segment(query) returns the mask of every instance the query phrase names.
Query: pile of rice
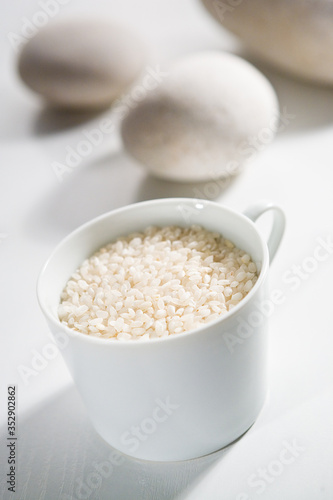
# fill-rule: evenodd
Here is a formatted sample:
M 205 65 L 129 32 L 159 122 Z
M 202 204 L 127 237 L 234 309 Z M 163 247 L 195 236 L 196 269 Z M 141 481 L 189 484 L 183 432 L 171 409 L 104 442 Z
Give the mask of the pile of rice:
M 165 227 L 149 227 L 142 233 L 133 233 L 126 237 L 122 237 L 102 248 L 91 257 L 83 262 L 81 266 L 71 277 L 61 295 L 61 302 L 58 313 L 60 320 L 70 328 L 88 335 L 104 338 L 128 340 L 160 338 L 190 330 L 210 322 L 225 314 L 238 304 L 254 286 L 258 276 L 256 266 L 251 260 L 250 256 L 217 233 L 210 232 L 199 226 L 184 228 L 173 226 Z

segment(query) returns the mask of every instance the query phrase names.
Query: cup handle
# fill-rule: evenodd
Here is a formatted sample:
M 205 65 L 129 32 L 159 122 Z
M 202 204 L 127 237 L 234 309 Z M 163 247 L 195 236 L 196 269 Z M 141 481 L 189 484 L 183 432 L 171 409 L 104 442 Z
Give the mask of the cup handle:
M 270 264 L 273 260 L 279 246 L 284 233 L 285 227 L 285 215 L 283 211 L 280 207 L 269 201 L 260 201 L 255 204 L 242 213 L 249 218 L 254 222 L 263 214 L 268 211 L 273 211 L 273 215 L 274 215 L 272 227 L 267 243 L 269 254 Z

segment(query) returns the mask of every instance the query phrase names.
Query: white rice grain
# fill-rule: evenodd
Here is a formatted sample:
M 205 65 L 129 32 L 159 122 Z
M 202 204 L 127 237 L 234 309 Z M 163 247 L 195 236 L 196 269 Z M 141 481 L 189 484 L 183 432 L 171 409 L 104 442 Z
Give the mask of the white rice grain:
M 149 227 L 142 233 L 131 234 L 105 246 L 88 259 L 72 274 L 62 294 L 58 312 L 59 318 L 65 325 L 81 333 L 102 338 L 125 340 L 142 340 L 178 334 L 208 323 L 225 314 L 238 304 L 252 289 L 258 278 L 257 268 L 249 255 L 218 234 L 210 232 L 199 226 L 184 228 L 173 226 L 159 227 Z

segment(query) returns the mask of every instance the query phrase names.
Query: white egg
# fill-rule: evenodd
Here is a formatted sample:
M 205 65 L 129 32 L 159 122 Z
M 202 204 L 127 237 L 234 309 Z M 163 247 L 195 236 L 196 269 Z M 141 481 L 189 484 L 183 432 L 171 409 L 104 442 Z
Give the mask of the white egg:
M 251 0 L 232 2 L 225 2 L 217 0 L 201 0 L 210 13 L 225 27 L 238 36 L 251 51 L 265 60 L 297 76 L 320 83 L 333 84 L 333 1 L 326 0 Z
M 254 156 L 274 138 L 278 121 L 278 103 L 276 95 L 270 83 L 257 69 L 243 59 L 227 53 L 213 52 L 205 52 L 189 56 L 175 64 L 158 87 L 150 93 L 129 112 L 122 125 L 122 137 L 125 149 L 154 175 L 172 180 L 185 181 L 200 181 L 234 173 L 245 161 Z
M 72 108 L 99 108 L 107 106 L 125 90 L 141 72 L 145 58 L 145 50 L 140 40 L 128 29 L 104 20 L 76 19 L 52 23 L 39 31 L 23 48 L 20 55 L 18 65 L 19 74 L 27 86 L 44 97 L 47 101 L 56 106 Z

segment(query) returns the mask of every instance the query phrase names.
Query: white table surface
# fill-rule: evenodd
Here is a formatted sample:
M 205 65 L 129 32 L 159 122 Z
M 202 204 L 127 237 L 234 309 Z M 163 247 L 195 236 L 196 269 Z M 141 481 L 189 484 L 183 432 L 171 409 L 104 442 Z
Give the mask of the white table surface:
M 78 123 L 45 110 L 38 99 L 21 84 L 15 74 L 15 53 L 7 37 L 9 32 L 19 34 L 25 19 L 31 20 L 40 7 L 38 2 L 30 1 L 23 5 L 12 2 L 2 7 L 0 48 L 1 52 L 0 82 L 2 109 L 0 116 L 1 143 L 0 222 L 1 328 L 1 376 L 0 409 L 2 434 L 6 434 L 6 387 L 16 383 L 18 392 L 18 470 L 16 495 L 7 492 L 4 477 L 8 467 L 6 443 L 1 440 L 1 498 L 28 500 L 85 498 L 127 500 L 175 499 L 190 500 L 328 500 L 333 498 L 333 418 L 332 387 L 333 383 L 332 286 L 333 255 L 318 264 L 317 269 L 300 280 L 297 291 L 282 278 L 295 265 L 302 265 L 312 256 L 319 237 L 325 239 L 333 235 L 333 148 L 333 91 L 300 82 L 260 65 L 275 87 L 281 104 L 293 118 L 268 149 L 255 157 L 246 170 L 217 196 L 217 200 L 240 211 L 258 199 L 270 199 L 282 205 L 289 219 L 286 234 L 270 273 L 271 288 L 281 288 L 287 300 L 273 312 L 270 323 L 269 396 L 256 424 L 237 443 L 215 454 L 188 462 L 165 464 L 139 462 L 127 458 L 93 490 L 79 490 L 80 480 L 89 484 L 95 465 L 108 459 L 111 449 L 95 434 L 60 354 L 48 361 L 24 381 L 20 373 L 22 366 L 31 368 L 51 340 L 35 296 L 36 278 L 43 263 L 57 242 L 80 224 L 106 211 L 133 202 L 157 197 L 194 195 L 194 186 L 173 184 L 153 179 L 123 153 L 117 134 L 111 134 L 61 183 L 52 169 L 52 161 L 63 162 L 67 145 L 75 147 L 80 140 L 84 129 L 90 130 L 100 122 L 102 114 Z M 215 24 L 195 0 L 122 0 L 71 0 L 59 10 L 58 17 L 80 12 L 107 15 L 133 26 L 146 40 L 151 49 L 150 64 L 165 64 L 180 55 L 203 49 L 238 50 L 235 40 Z M 299 447 L 291 464 L 275 465 L 287 443 Z M 278 471 L 256 486 L 252 484 L 259 468 Z M 103 116 L 113 116 L 110 109 Z

